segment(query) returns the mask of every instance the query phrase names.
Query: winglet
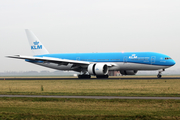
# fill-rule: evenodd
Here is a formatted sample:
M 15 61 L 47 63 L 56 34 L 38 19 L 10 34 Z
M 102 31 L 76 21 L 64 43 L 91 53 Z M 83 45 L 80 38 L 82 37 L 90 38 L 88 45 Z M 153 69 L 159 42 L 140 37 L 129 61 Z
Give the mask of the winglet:
M 25 29 L 26 34 L 30 45 L 30 49 L 31 49 L 33 55 L 38 55 L 49 54 L 49 53 L 45 47 L 44 46 L 35 35 L 33 32 L 27 29 Z

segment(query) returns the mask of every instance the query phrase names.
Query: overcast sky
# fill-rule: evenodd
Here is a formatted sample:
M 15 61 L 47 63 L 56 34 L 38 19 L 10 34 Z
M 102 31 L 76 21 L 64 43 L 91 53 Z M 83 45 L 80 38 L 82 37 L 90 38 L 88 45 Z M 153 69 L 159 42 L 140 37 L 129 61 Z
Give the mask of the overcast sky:
M 25 55 L 32 55 L 24 29 L 29 29 L 33 31 L 50 53 L 67 53 L 102 52 L 119 52 L 123 51 L 128 52 L 133 52 L 137 51 L 144 52 L 149 51 L 162 53 L 171 56 L 176 61 L 176 65 L 169 69 L 172 70 L 180 69 L 180 0 L 0 0 L 0 72 L 9 71 L 52 70 L 47 68 L 28 63 L 21 60 L 6 58 L 3 56 L 16 54 Z

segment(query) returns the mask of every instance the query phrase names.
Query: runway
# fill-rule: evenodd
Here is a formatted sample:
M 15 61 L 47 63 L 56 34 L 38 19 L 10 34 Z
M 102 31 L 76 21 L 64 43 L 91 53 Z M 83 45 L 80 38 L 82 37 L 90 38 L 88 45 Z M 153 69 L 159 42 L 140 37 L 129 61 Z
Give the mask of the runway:
M 131 97 L 115 96 L 50 96 L 34 95 L 0 95 L 0 97 L 8 97 L 13 98 L 11 97 L 26 98 L 70 98 L 85 99 L 146 99 L 146 100 L 150 99 L 155 100 L 155 99 L 160 100 L 166 100 L 171 99 L 176 100 L 180 100 L 180 97 Z
M 92 80 L 90 79 L 95 80 L 100 80 L 96 78 L 86 79 L 79 79 L 76 77 L 0 77 L 0 80 Z M 144 76 L 138 77 L 134 76 L 136 77 L 113 77 L 103 79 L 105 78 L 102 79 L 104 80 L 125 80 L 130 79 L 134 80 L 132 79 L 136 80 L 134 79 L 138 80 L 140 79 L 143 80 L 159 79 L 160 78 L 154 77 L 148 77 Z M 170 79 L 180 79 L 180 78 L 179 76 L 167 77 L 165 76 L 161 78 L 160 79 L 167 79 L 165 80 Z

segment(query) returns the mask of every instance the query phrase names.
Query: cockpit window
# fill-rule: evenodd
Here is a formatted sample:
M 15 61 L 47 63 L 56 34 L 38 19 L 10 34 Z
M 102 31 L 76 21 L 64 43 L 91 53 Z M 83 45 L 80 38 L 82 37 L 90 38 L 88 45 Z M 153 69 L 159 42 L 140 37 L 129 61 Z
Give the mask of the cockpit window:
M 171 59 L 173 58 L 167 57 L 166 56 L 165 60 Z

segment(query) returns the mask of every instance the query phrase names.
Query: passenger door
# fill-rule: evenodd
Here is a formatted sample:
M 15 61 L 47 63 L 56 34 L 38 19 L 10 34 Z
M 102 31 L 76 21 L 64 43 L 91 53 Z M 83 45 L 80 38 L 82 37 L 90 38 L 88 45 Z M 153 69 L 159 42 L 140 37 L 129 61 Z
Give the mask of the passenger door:
M 79 61 L 80 61 L 80 57 L 77 57 L 76 60 Z
M 153 56 L 151 58 L 151 64 L 155 63 L 156 58 L 157 57 Z
M 127 57 L 126 55 L 123 59 L 123 62 L 126 63 L 127 63 Z

